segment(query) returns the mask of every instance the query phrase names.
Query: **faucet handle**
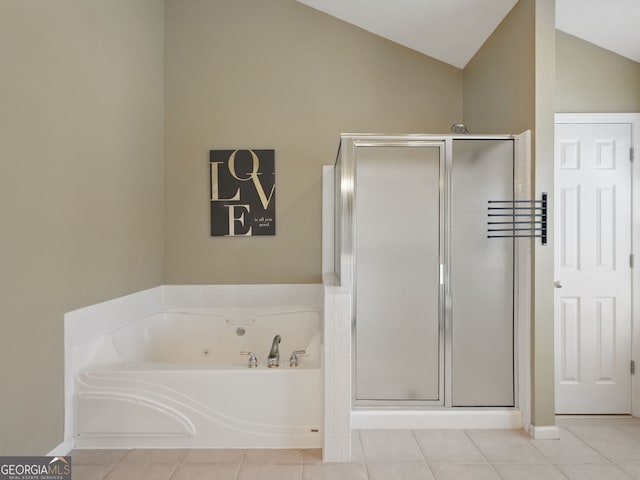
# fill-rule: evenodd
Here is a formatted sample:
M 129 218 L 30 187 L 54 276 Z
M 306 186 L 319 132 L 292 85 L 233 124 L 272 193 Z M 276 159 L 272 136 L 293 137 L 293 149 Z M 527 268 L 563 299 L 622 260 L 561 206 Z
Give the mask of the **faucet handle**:
M 248 367 L 251 368 L 256 368 L 258 365 L 258 360 L 256 356 L 253 352 L 241 351 L 240 354 L 243 355 L 248 355 L 249 357 L 249 362 Z
M 290 364 L 290 367 L 297 367 L 298 365 L 298 355 L 306 354 L 306 350 L 297 350 L 293 352 L 292 353 L 289 360 Z

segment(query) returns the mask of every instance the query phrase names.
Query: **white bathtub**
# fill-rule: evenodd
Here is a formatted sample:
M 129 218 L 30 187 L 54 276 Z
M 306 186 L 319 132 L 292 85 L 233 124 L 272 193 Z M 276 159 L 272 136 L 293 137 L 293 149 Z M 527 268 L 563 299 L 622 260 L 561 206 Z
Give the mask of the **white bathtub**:
M 74 446 L 78 448 L 174 448 L 178 447 L 241 448 L 321 448 L 322 395 L 320 310 L 316 307 L 256 307 L 166 309 L 129 324 L 101 338 L 92 361 L 75 374 L 73 402 Z M 279 368 L 267 368 L 266 361 L 275 334 L 281 335 Z M 240 356 L 240 351 L 253 351 L 260 361 L 257 368 L 248 368 L 249 356 Z M 298 357 L 298 368 L 288 365 L 292 351 L 305 349 L 307 353 Z

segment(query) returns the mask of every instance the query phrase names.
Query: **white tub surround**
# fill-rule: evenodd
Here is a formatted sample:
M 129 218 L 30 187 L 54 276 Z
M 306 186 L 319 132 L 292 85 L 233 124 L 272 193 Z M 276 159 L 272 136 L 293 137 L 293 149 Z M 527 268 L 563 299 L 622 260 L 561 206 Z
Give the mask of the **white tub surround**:
M 348 290 L 336 285 L 335 278 L 328 274 L 325 276 L 324 291 L 324 337 L 333 340 L 324 343 L 324 429 L 323 460 L 327 462 L 346 462 L 351 460 L 351 308 L 352 300 Z
M 324 342 L 323 356 L 324 362 L 324 429 L 323 460 L 327 462 L 347 462 L 351 460 L 351 349 L 352 345 L 351 330 L 352 307 L 351 289 L 342 287 L 335 273 L 325 273 L 323 277 L 324 309 L 324 338 L 332 340 Z M 322 252 L 323 272 L 332 272 L 334 267 L 333 263 L 334 253 L 334 223 L 333 208 L 334 186 L 334 166 L 323 166 L 323 231 Z
M 111 302 L 68 313 L 68 373 L 71 379 L 68 394 L 67 429 L 75 448 L 163 448 L 189 447 L 212 448 L 312 448 L 322 446 L 322 422 L 321 319 L 321 287 L 317 285 L 263 285 L 257 286 L 165 286 L 155 289 L 155 296 L 142 292 L 118 303 L 133 306 L 137 295 L 150 299 L 137 315 L 114 312 Z M 268 368 L 266 362 L 274 335 L 281 335 L 279 368 Z M 240 355 L 240 351 L 253 351 L 259 359 L 257 368 L 249 368 L 249 357 Z M 298 358 L 298 367 L 289 366 L 289 357 L 294 350 L 306 350 Z M 127 320 L 107 321 L 114 313 Z
M 91 361 L 93 357 L 100 347 L 103 336 L 123 326 L 131 323 L 161 308 L 164 302 L 164 287 L 159 286 L 154 288 L 82 308 L 66 313 L 64 317 L 65 359 L 65 427 L 64 442 L 73 448 L 74 430 L 74 424 L 73 403 L 75 374 Z
M 305 368 L 291 369 L 287 366 L 279 370 L 264 368 L 251 369 L 241 366 L 218 368 L 189 366 L 185 369 L 171 365 L 156 365 L 152 368 L 122 366 L 81 371 L 76 378 L 76 448 L 317 448 L 321 446 L 320 424 L 322 387 L 320 370 Z

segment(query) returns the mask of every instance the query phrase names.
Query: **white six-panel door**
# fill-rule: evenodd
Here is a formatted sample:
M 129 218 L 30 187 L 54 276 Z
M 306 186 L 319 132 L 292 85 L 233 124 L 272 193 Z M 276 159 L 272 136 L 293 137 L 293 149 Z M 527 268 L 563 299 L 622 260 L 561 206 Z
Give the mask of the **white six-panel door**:
M 556 413 L 579 414 L 631 414 L 631 268 L 630 264 L 631 244 L 631 124 L 556 123 L 555 136 L 555 323 Z

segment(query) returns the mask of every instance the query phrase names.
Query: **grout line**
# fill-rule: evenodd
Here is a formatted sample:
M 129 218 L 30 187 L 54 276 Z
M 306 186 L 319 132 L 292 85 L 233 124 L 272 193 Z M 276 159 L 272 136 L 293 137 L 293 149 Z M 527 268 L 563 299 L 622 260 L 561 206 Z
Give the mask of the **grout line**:
M 175 476 L 177 471 L 180 464 L 181 463 L 176 463 L 169 477 L 169 480 L 173 479 Z
M 190 449 L 186 448 L 183 449 L 183 454 L 182 454 L 177 462 L 177 464 L 181 464 L 186 457 Z
M 466 429 L 462 429 L 463 432 L 478 451 L 486 463 L 499 479 L 504 479 L 504 477 L 497 471 L 495 467 L 488 459 L 480 448 L 474 441 L 471 437 Z
M 361 463 L 365 463 L 364 451 L 362 445 L 361 439 L 360 430 L 351 430 L 351 436 L 350 440 L 351 444 L 351 462 L 353 462 L 354 454 L 354 434 L 356 438 L 356 447 L 358 451 L 360 460 Z
M 109 474 L 115 469 L 118 464 L 119 463 L 114 463 L 110 465 L 110 468 L 107 468 L 102 478 L 104 479 L 102 480 L 106 479 Z
M 248 450 L 249 449 L 244 449 L 242 456 L 241 456 L 239 464 L 242 465 L 244 464 L 247 456 Z M 239 471 L 241 469 L 238 469 L 238 473 Z
M 593 445 L 588 442 L 584 439 L 576 432 L 572 430 L 570 425 L 566 425 L 562 428 L 565 428 L 567 430 L 575 437 L 581 442 L 593 450 L 599 455 L 605 459 L 609 464 L 614 463 L 611 459 L 599 450 Z
M 415 430 L 409 430 L 413 439 L 414 442 L 419 452 L 422 457 L 425 464 L 428 464 L 427 459 L 417 439 L 416 435 Z
M 553 465 L 555 468 L 555 465 L 552 460 L 552 459 L 546 456 L 543 451 L 542 451 L 537 447 L 536 446 L 536 442 L 543 441 L 559 441 L 562 439 L 561 438 L 557 440 L 545 439 L 536 439 L 529 436 L 528 435 L 527 442 L 532 449 L 533 449 L 546 460 L 547 463 Z M 560 431 L 560 426 L 556 426 Z M 559 431 L 560 434 L 563 433 Z
M 435 473 L 432 468 L 430 464 L 427 462 L 425 462 L 426 467 L 429 472 L 431 475 L 434 480 L 436 478 Z
M 483 459 L 484 459 L 485 463 L 490 465 L 491 464 L 488 460 L 484 453 L 476 443 L 475 443 L 473 439 L 469 434 L 467 429 L 462 429 L 462 431 L 467 438 L 480 454 Z
M 632 478 L 630 473 L 623 469 L 620 464 L 616 463 L 612 463 L 612 465 L 625 475 L 629 477 L 630 479 Z M 632 463 L 634 462 L 630 462 L 628 463 Z
M 243 463 L 244 458 L 246 455 L 246 448 L 240 463 L 236 466 L 236 471 L 234 476 L 234 480 L 238 480 Z
M 568 476 L 567 476 L 559 469 L 557 465 L 553 465 L 552 463 L 553 468 L 563 477 L 568 480 L 570 480 Z
M 363 462 L 363 469 L 367 480 L 369 479 L 370 475 L 369 469 L 369 465 L 365 462 L 364 464 Z
M 555 470 L 563 479 L 570 480 L 556 465 L 549 463 L 496 463 L 495 465 L 521 466 L 549 466 Z M 498 476 L 502 479 L 505 479 L 501 475 L 497 472 Z M 582 464 L 585 465 L 593 465 L 591 464 Z M 495 464 L 491 464 L 492 466 Z
M 504 478 L 496 469 L 493 464 L 489 463 L 489 465 L 491 469 L 496 475 L 498 478 L 504 480 Z

